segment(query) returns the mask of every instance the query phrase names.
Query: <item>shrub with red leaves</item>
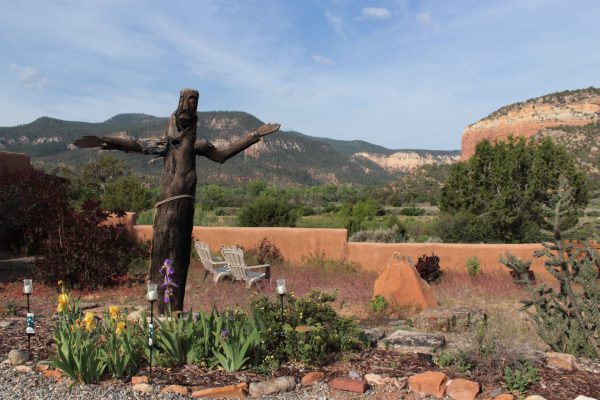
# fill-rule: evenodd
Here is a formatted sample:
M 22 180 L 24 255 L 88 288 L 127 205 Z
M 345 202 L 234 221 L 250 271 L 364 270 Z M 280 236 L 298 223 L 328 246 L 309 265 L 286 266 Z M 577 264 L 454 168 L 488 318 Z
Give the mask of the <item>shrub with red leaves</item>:
M 36 266 L 42 279 L 52 282 L 62 279 L 68 286 L 76 288 L 94 288 L 100 285 L 109 285 L 118 282 L 118 277 L 124 275 L 133 259 L 141 255 L 138 246 L 131 242 L 123 225 L 110 226 L 101 224 L 106 220 L 110 213 L 99 208 L 99 201 L 91 200 L 83 204 L 81 211 L 73 211 L 65 215 L 50 228 L 48 236 L 42 246 L 41 250 L 43 257 L 36 261 Z M 124 211 L 117 211 L 116 216 L 124 216 Z
M 34 170 L 26 174 L 16 175 L 0 174 L 0 238 L 5 238 L 14 247 L 28 253 L 34 252 L 40 256 L 36 261 L 36 269 L 40 278 L 53 284 L 60 279 L 72 288 L 93 288 L 99 285 L 107 285 L 116 282 L 118 277 L 124 274 L 133 259 L 141 255 L 138 245 L 129 240 L 123 225 L 110 226 L 102 224 L 111 213 L 99 209 L 99 201 L 87 201 L 78 212 L 71 207 L 68 196 L 69 184 L 68 180 Z M 119 215 L 123 215 L 123 211 L 112 211 Z
M 431 257 L 424 254 L 424 255 L 419 258 L 417 263 L 415 267 L 421 278 L 425 280 L 426 282 L 431 283 L 435 282 L 441 278 L 442 272 L 439 263 L 439 257 L 432 253 Z
M 25 254 L 35 253 L 39 251 L 41 243 L 46 239 L 48 227 L 55 224 L 56 220 L 71 209 L 68 199 L 68 181 L 64 179 L 35 170 L 27 172 L 13 173 L 0 173 L 0 242 Z
M 252 248 L 248 251 L 256 257 L 256 261 L 260 264 L 275 264 L 283 262 L 283 257 L 278 247 L 276 246 L 266 238 L 263 238 L 256 247 Z

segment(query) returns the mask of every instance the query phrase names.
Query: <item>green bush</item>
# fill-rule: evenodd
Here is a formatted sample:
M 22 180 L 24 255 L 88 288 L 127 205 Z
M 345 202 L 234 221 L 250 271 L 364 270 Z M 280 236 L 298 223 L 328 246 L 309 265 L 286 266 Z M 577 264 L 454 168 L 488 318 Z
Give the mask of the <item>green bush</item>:
M 112 181 L 105 184 L 104 191 L 100 197 L 103 209 L 122 209 L 127 211 L 138 212 L 152 207 L 156 201 L 156 199 L 152 192 L 144 187 L 138 177 L 131 175 L 119 177 Z
M 242 208 L 238 217 L 239 226 L 262 227 L 260 226 L 271 227 L 289 226 L 291 227 L 295 226 L 298 216 L 294 209 L 286 200 L 263 196 L 259 196 L 250 203 Z
M 377 313 L 382 313 L 388 306 L 388 302 L 383 295 L 377 295 L 371 300 L 370 305 L 372 310 Z
M 265 328 L 261 332 L 261 340 L 265 345 L 265 352 L 279 362 L 289 360 L 317 366 L 325 364 L 335 359 L 341 352 L 360 349 L 367 345 L 368 341 L 366 337 L 352 320 L 338 316 L 329 303 L 335 300 L 335 296 L 317 291 L 311 291 L 302 298 L 298 298 L 291 294 L 286 297 L 283 320 L 281 314 L 281 306 L 279 301 L 263 296 L 255 297 L 251 302 L 251 310 L 264 322 Z M 299 326 L 309 326 L 308 330 L 304 331 L 294 329 Z
M 467 268 L 467 272 L 470 277 L 473 278 L 477 277 L 480 274 L 481 270 L 480 263 L 477 257 L 473 256 L 468 259 L 466 264 Z
M 410 207 L 405 207 L 400 210 L 400 215 L 407 216 L 420 216 L 425 214 L 425 210 L 423 208 L 412 206 L 408 206 Z
M 403 226 L 394 226 L 394 227 L 387 229 L 364 230 L 358 231 L 353 234 L 349 237 L 348 241 L 353 242 L 368 242 L 391 243 L 400 243 L 406 241 L 406 229 L 403 228 Z
M 444 350 L 437 354 L 434 358 L 435 363 L 442 368 L 455 368 L 459 372 L 463 374 L 469 373 L 474 367 L 473 363 L 470 358 L 467 352 L 460 350 L 458 352 L 454 352 L 449 350 Z
M 528 386 L 538 380 L 538 370 L 528 362 L 521 363 L 517 363 L 514 367 L 505 367 L 503 373 L 504 385 L 507 390 L 519 396 L 523 396 L 526 392 Z

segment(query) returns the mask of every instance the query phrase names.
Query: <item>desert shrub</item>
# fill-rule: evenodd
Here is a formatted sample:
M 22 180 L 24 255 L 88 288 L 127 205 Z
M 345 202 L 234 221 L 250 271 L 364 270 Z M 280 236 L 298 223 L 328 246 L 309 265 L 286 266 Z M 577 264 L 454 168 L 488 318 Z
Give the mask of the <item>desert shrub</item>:
M 71 209 L 65 210 L 48 228 L 48 234 L 41 244 L 40 253 L 42 257 L 38 258 L 35 263 L 37 272 L 41 278 L 47 282 L 55 282 L 60 279 L 73 288 L 94 288 L 100 285 L 107 285 L 115 282 L 115 278 L 126 273 L 129 265 L 132 260 L 140 256 L 139 247 L 129 238 L 125 229 L 122 225 L 103 225 L 110 213 L 100 209 L 98 202 L 88 201 L 82 205 L 82 210 L 77 212 Z M 116 214 L 122 216 L 122 212 Z
M 68 195 L 69 185 L 67 180 L 32 169 L 29 173 L 15 174 L 0 173 L 0 242 L 10 245 L 14 248 L 22 251 L 27 254 L 38 252 L 44 240 L 48 237 L 51 227 L 55 226 L 63 217 L 71 212 Z
M 536 368 L 528 362 L 519 362 L 513 367 L 508 366 L 504 368 L 503 374 L 504 382 L 504 387 L 509 391 L 519 396 L 523 396 L 526 392 L 528 386 L 538 380 L 538 369 Z
M 17 314 L 17 305 L 15 301 L 16 300 L 11 299 L 7 301 L 4 308 L 5 310 L 5 315 L 12 316 L 16 316 Z
M 469 354 L 463 350 L 456 351 L 444 350 L 434 356 L 434 362 L 442 368 L 455 368 L 459 372 L 463 374 L 469 373 L 473 368 L 473 363 L 470 358 Z
M 473 256 L 468 259 L 466 264 L 467 270 L 468 275 L 472 278 L 474 278 L 479 275 L 479 274 L 481 270 L 480 263 L 477 257 Z
M 287 226 L 294 227 L 299 216 L 294 209 L 286 200 L 281 198 L 277 199 L 265 196 L 259 196 L 242 208 L 238 217 L 238 221 L 240 226 L 258 227 L 263 226 L 272 227 Z
M 600 263 L 600 255 L 588 242 L 576 243 L 562 240 L 562 232 L 565 227 L 570 225 L 568 210 L 572 207 L 574 201 L 567 179 L 561 178 L 558 190 L 549 206 L 544 205 L 550 229 L 544 233 L 553 236 L 553 241 L 542 243 L 543 249 L 535 252 L 533 256 L 545 258 L 545 267 L 559 283 L 558 291 L 543 284 L 536 287 L 528 280 L 524 281 L 531 298 L 524 302 L 524 309 L 528 311 L 535 322 L 540 337 L 555 351 L 593 358 L 600 358 L 600 287 L 599 283 Z M 513 257 L 507 257 L 502 261 L 513 270 L 523 269 L 519 264 L 519 260 Z
M 312 254 L 312 253 L 307 256 L 302 256 L 302 262 L 303 264 L 316 266 L 327 272 L 334 273 L 343 273 L 356 272 L 360 270 L 360 264 L 356 262 L 343 259 L 339 260 L 333 259 L 326 257 L 324 253 L 320 252 L 322 253 Z
M 371 300 L 370 305 L 372 310 L 377 313 L 381 313 L 388 307 L 388 303 L 384 296 L 382 295 L 377 295 Z
M 283 320 L 281 313 L 281 306 L 278 300 L 271 299 L 265 296 L 257 296 L 251 300 L 251 310 L 265 323 L 265 328 L 261 332 L 261 339 L 265 344 L 265 353 L 280 362 L 288 360 L 303 362 L 308 365 L 323 365 L 335 359 L 341 352 L 360 349 L 367 345 L 368 340 L 359 328 L 357 324 L 350 319 L 338 316 L 329 303 L 335 300 L 335 295 L 312 291 L 300 298 L 291 294 L 286 297 Z M 300 326 L 308 326 L 309 330 L 295 329 Z
M 418 258 L 417 264 L 414 266 L 422 279 L 429 283 L 433 283 L 437 281 L 441 278 L 442 272 L 439 263 L 439 257 L 432 253 L 431 256 L 424 255 Z
M 414 206 L 408 206 L 410 207 L 405 207 L 400 210 L 400 215 L 407 216 L 420 216 L 425 214 L 425 210 L 422 208 Z
M 247 250 L 244 250 L 244 254 L 248 256 L 246 261 L 259 264 L 280 264 L 284 261 L 281 252 L 277 246 L 276 246 L 266 238 L 263 238 L 257 245 Z
M 348 240 L 351 242 L 368 242 L 391 243 L 398 243 L 406 241 L 406 229 L 402 226 L 395 225 L 394 227 L 386 229 L 364 230 L 355 232 L 354 234 L 350 236 Z

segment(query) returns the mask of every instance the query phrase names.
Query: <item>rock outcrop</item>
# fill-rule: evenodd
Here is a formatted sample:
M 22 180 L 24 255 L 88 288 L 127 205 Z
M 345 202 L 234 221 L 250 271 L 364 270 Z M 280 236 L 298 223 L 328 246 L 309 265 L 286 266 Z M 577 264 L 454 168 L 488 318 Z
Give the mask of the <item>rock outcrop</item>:
M 488 116 L 469 126 L 463 131 L 461 149 L 461 159 L 466 160 L 474 154 L 476 145 L 486 139 L 492 141 L 505 140 L 511 135 L 517 137 L 530 137 L 535 135 L 541 130 L 564 125 L 569 126 L 581 126 L 596 122 L 600 119 L 600 89 L 592 88 L 554 93 L 503 107 Z

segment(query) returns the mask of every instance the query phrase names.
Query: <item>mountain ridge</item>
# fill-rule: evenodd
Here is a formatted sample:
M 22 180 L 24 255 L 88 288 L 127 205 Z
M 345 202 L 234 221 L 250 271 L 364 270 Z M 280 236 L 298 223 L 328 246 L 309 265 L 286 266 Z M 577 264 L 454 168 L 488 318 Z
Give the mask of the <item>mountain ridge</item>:
M 458 151 L 394 150 L 360 140 L 348 141 L 310 136 L 297 131 L 281 131 L 268 137 L 222 165 L 197 158 L 199 181 L 233 183 L 255 179 L 266 179 L 285 185 L 299 185 L 328 183 L 337 184 L 384 184 L 395 180 L 420 165 L 443 163 L 458 160 Z M 83 135 L 113 136 L 127 135 L 134 138 L 161 137 L 166 127 L 168 118 L 139 113 L 121 113 L 100 122 L 66 121 L 49 117 L 41 117 L 28 124 L 11 127 L 0 127 L 0 150 L 19 151 L 30 154 L 34 162 L 50 168 L 62 165 L 77 165 L 103 151 L 98 149 L 75 149 L 72 142 Z M 208 111 L 198 113 L 198 137 L 206 138 L 218 147 L 223 147 L 238 139 L 247 132 L 261 125 L 262 121 L 250 114 L 240 111 Z M 137 173 L 153 176 L 160 176 L 160 166 L 149 166 L 143 161 L 149 158 L 138 155 L 118 155 L 129 162 Z

